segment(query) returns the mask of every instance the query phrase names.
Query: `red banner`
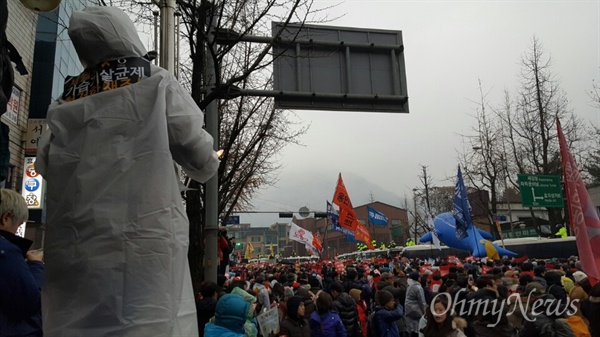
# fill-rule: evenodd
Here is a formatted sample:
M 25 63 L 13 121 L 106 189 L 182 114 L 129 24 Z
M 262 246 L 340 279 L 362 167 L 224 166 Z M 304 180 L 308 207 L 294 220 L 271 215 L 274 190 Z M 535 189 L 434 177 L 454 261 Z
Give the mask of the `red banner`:
M 563 134 L 559 120 L 557 118 L 557 129 L 563 168 L 564 183 L 571 228 L 575 235 L 578 252 L 582 267 L 589 279 L 592 285 L 596 284 L 600 279 L 600 220 L 577 167 L 573 157 L 568 148 L 566 140 Z
M 372 244 L 372 240 L 369 232 L 367 228 L 363 225 L 357 221 L 354 223 L 356 224 L 355 237 L 356 240 L 364 242 L 369 249 L 374 249 L 374 245 Z
M 447 259 L 449 263 L 453 263 L 455 264 L 460 263 L 460 261 L 457 256 L 453 255 L 449 255 L 448 254 Z
M 350 230 L 355 231 L 356 231 L 356 225 L 358 222 L 355 213 L 353 209 L 350 209 L 340 208 L 339 221 L 340 226 L 341 226 Z
M 343 209 L 347 209 L 354 210 L 347 191 L 342 179 L 341 173 L 339 173 L 338 180 L 336 188 L 333 199 L 333 203 L 339 207 L 340 211 Z M 341 216 L 340 219 L 341 221 Z

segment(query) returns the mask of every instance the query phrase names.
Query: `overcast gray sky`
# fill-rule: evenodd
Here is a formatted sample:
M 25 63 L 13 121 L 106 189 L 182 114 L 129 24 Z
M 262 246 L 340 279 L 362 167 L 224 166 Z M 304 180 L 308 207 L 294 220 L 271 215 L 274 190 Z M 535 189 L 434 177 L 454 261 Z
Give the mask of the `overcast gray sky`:
M 479 96 L 478 80 L 482 81 L 484 90 L 489 91 L 488 100 L 493 106 L 500 103 L 505 88 L 514 93 L 518 85 L 521 58 L 529 49 L 534 34 L 541 41 L 545 50 L 552 58 L 552 68 L 571 102 L 570 107 L 575 113 L 591 123 L 599 123 L 600 113 L 587 94 L 592 88 L 593 81 L 600 81 L 600 1 L 393 1 L 346 1 L 331 10 L 331 16 L 346 14 L 328 25 L 334 26 L 400 30 L 403 34 L 410 114 L 315 111 L 297 111 L 304 122 L 313 124 L 301 140 L 306 147 L 289 146 L 282 152 L 281 163 L 285 166 L 279 173 L 279 183 L 274 187 L 264 189 L 254 200 L 255 210 L 296 210 L 302 206 L 324 211 L 326 200 L 331 200 L 339 171 L 342 175 L 354 206 L 375 200 L 401 207 L 403 197 L 412 197 L 412 188 L 422 186 L 418 177 L 421 173 L 421 165 L 427 165 L 435 186 L 453 185 L 446 178 L 456 176 L 457 152 L 462 149 L 460 134 L 469 134 L 475 123 L 473 116 Z M 265 226 L 279 220 L 274 216 L 242 215 L 241 221 L 257 226 Z M 316 6 L 323 7 L 340 3 L 336 1 L 315 0 Z

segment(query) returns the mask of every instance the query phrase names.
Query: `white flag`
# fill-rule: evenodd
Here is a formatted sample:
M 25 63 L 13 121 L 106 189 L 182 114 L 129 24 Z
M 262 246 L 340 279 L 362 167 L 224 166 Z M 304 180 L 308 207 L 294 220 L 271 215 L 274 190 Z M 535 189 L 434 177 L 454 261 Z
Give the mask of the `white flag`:
M 289 234 L 289 239 L 292 240 L 302 243 L 311 247 L 316 250 L 314 246 L 313 245 L 313 241 L 314 239 L 312 234 L 310 231 L 306 230 L 292 222 L 291 221 L 291 226 Z
M 439 239 L 436 232 L 432 216 L 429 212 L 426 212 L 426 218 L 427 224 L 432 234 L 432 240 L 434 245 L 437 249 L 441 250 L 440 240 Z

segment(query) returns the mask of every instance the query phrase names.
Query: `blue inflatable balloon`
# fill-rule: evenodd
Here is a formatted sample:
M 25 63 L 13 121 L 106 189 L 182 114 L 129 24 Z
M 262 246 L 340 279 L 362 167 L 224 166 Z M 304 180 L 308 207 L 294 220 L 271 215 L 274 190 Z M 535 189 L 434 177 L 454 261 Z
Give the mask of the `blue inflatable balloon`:
M 474 257 L 486 257 L 485 242 L 493 239 L 491 234 L 482 230 L 478 229 L 471 224 L 467 230 L 468 236 L 460 240 L 456 238 L 456 221 L 452 213 L 448 212 L 439 215 L 433 220 L 435 229 L 439 240 L 447 246 L 452 248 L 469 251 Z M 498 252 L 499 256 L 517 256 L 517 254 L 491 243 Z M 430 232 L 421 237 L 419 241 L 423 243 L 432 242 L 432 233 Z

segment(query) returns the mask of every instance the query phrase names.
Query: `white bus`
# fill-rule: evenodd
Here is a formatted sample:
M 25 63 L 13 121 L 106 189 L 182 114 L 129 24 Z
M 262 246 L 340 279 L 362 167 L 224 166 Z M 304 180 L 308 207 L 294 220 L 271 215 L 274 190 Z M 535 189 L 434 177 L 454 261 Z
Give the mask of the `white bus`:
M 294 264 L 297 262 L 301 263 L 306 262 L 312 262 L 317 261 L 321 258 L 320 257 L 315 255 L 310 255 L 312 256 L 302 256 L 284 257 L 279 259 L 279 262 L 284 263 L 290 264 Z
M 341 260 L 370 260 L 378 258 L 387 258 L 388 256 L 389 249 L 375 249 L 373 250 L 357 251 L 349 253 L 341 254 L 336 257 L 336 259 Z

